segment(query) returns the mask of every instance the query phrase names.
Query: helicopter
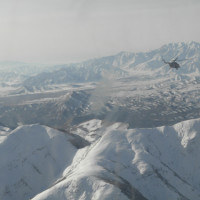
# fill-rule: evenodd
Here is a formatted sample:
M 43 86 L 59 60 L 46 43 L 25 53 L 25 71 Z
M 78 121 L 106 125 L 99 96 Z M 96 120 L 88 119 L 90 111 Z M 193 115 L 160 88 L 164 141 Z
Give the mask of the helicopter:
M 171 68 L 175 68 L 177 71 L 180 67 L 180 65 L 175 61 L 181 61 L 183 60 L 178 60 L 178 57 L 176 57 L 176 58 L 171 61 L 172 62 L 166 62 L 162 57 L 162 60 L 164 63 L 169 65 L 170 67 Z

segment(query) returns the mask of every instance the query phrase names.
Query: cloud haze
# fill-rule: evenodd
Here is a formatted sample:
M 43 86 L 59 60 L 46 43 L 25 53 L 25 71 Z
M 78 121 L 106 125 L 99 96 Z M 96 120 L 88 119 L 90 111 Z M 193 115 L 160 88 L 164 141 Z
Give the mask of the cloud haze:
M 29 62 L 56 63 L 62 63 L 87 59 L 116 53 L 120 51 L 144 51 L 150 49 L 156 48 L 166 43 L 181 41 L 195 41 L 200 42 L 200 35 L 199 16 L 200 4 L 199 0 L 136 0 L 39 0 L 22 0 L 18 1 L 12 0 L 1 0 L 0 5 L 0 60 L 17 60 Z

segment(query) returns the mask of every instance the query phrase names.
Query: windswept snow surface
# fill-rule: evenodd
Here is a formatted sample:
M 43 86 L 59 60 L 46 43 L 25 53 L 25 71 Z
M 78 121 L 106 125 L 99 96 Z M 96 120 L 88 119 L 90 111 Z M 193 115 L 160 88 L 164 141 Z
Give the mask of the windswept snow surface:
M 101 132 L 102 137 L 94 141 L 91 145 L 79 150 L 76 154 L 71 165 L 64 170 L 62 175 L 52 187 L 34 197 L 33 200 L 60 200 L 67 199 L 74 200 L 79 199 L 83 200 L 112 199 L 118 200 L 133 199 L 142 200 L 146 199 L 151 200 L 178 200 L 182 199 L 187 200 L 195 200 L 200 199 L 200 162 L 198 162 L 200 159 L 200 119 L 195 120 L 185 121 L 172 126 L 165 126 L 157 128 L 139 129 L 128 129 L 122 124 L 116 123 L 107 127 L 99 127 L 96 131 Z M 99 123 L 94 121 L 88 123 L 87 128 L 90 126 L 94 130 L 91 123 L 99 125 Z M 84 128 L 87 124 L 83 124 L 77 129 Z M 86 131 L 89 129 L 84 129 Z

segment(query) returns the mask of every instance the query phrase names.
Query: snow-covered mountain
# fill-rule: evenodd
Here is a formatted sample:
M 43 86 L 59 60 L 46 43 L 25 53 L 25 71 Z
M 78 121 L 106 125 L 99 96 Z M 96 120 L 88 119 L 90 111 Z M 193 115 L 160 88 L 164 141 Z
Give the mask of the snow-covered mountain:
M 0 172 L 1 170 L 0 179 L 0 199 L 5 200 L 11 200 L 28 199 L 41 192 L 47 188 L 55 182 L 65 168 L 70 165 L 77 151 L 77 147 L 76 143 L 83 147 L 84 145 L 84 140 L 79 137 L 60 132 L 44 126 L 36 125 L 32 125 L 28 126 L 23 126 L 19 127 L 5 136 L 3 140 L 1 140 L 2 135 L 0 135 Z
M 73 200 L 123 199 L 150 200 L 200 200 L 200 163 L 196 161 L 200 160 L 200 97 L 199 93 L 200 83 L 200 44 L 194 42 L 169 44 L 153 51 L 136 53 L 122 52 L 116 55 L 87 61 L 82 63 L 53 66 L 42 73 L 30 77 L 20 84 L 21 79 L 17 79 L 14 85 L 7 82 L 1 84 L 0 92 L 0 199 L 7 200 L 25 200 L 29 199 L 40 200 L 68 199 Z M 179 70 L 169 68 L 161 59 L 171 60 L 178 56 L 181 67 Z M 28 66 L 21 67 L 27 72 Z M 19 63 L 14 63 L 13 70 Z M 24 73 L 22 69 L 20 77 Z
M 24 82 L 24 86 L 17 89 L 7 88 L 1 89 L 0 100 L 0 124 L 11 128 L 15 128 L 20 124 L 31 124 L 38 123 L 56 128 L 67 128 L 68 124 L 77 124 L 95 118 L 112 122 L 121 122 L 128 123 L 130 127 L 134 128 L 143 127 L 153 127 L 165 125 L 171 125 L 181 121 L 200 117 L 200 97 L 199 93 L 200 81 L 199 71 L 200 55 L 200 44 L 193 42 L 188 43 L 178 43 L 165 45 L 158 49 L 149 52 L 133 53 L 122 52 L 116 55 L 87 61 L 82 63 L 65 65 L 60 65 L 58 71 L 43 73 L 32 77 Z M 174 59 L 177 55 L 181 59 L 187 59 L 179 63 L 182 65 L 179 70 L 168 68 L 170 67 L 162 62 L 162 57 L 167 60 Z
M 199 76 L 200 66 L 200 44 L 195 42 L 191 42 L 185 43 L 181 43 L 173 43 L 165 45 L 158 49 L 146 52 L 134 53 L 126 52 L 122 52 L 116 55 L 91 60 L 80 63 L 74 64 L 69 64 L 65 66 L 59 66 L 58 65 L 59 69 L 53 72 L 48 72 L 37 75 L 27 79 L 23 83 L 23 87 L 30 91 L 39 90 L 42 88 L 46 88 L 50 85 L 56 84 L 88 82 L 98 82 L 104 79 L 110 79 L 122 77 L 130 77 L 138 73 L 150 74 L 153 78 L 162 76 L 166 76 L 167 73 L 171 71 L 167 65 L 162 62 L 162 58 L 167 59 L 165 60 L 170 61 L 178 57 L 181 61 L 180 62 L 181 68 L 177 71 L 173 71 L 178 75 L 188 75 L 194 73 Z
M 51 72 L 45 72 L 27 79 L 23 82 L 23 87 L 27 90 L 31 92 L 32 92 L 43 89 L 49 89 L 47 88 L 51 85 L 57 84 L 55 85 L 63 84 L 76 83 L 97 82 L 101 81 L 106 75 L 107 77 L 108 73 L 112 76 L 113 75 L 116 77 L 122 77 L 128 73 L 118 68 L 113 67 L 112 64 L 114 57 L 109 57 L 107 58 L 103 58 L 99 59 L 76 64 L 67 65 L 64 67 L 58 70 Z
M 182 61 L 180 62 L 181 68 L 177 71 L 173 71 L 178 75 L 186 75 L 194 73 L 199 75 L 200 49 L 200 44 L 195 42 L 182 43 L 173 43 L 165 45 L 158 49 L 145 52 L 136 53 L 128 52 L 122 52 L 118 54 L 101 58 L 89 60 L 81 63 L 77 63 L 61 65 L 51 65 L 33 64 L 18 62 L 0 61 L 0 86 L 5 87 L 11 85 L 18 86 L 21 82 L 21 92 L 32 92 L 44 89 L 48 89 L 53 85 L 74 83 L 97 82 L 106 79 L 110 79 L 122 77 L 130 77 L 138 73 L 152 74 L 154 78 L 158 76 L 164 76 L 171 71 L 162 61 L 162 58 L 169 61 L 177 57 Z
M 32 198 L 34 200 L 93 199 L 116 199 L 159 200 L 161 199 L 166 200 L 170 199 L 177 200 L 181 199 L 188 200 L 196 200 L 200 198 L 200 163 L 196 161 L 200 160 L 200 119 L 196 119 L 179 123 L 172 126 L 165 126 L 156 128 L 140 129 L 127 129 L 126 124 L 116 123 L 112 125 L 106 126 L 99 120 L 91 120 L 73 128 L 72 132 L 82 136 L 81 138 L 72 134 L 63 133 L 47 127 L 38 125 L 22 126 L 11 132 L 5 138 L 0 144 L 0 168 L 1 172 L 0 185 L 0 195 L 1 199 L 9 200 L 20 199 L 20 200 Z M 83 144 L 81 147 L 77 148 L 76 144 Z M 87 143 L 85 139 L 91 142 Z
M 130 128 L 134 128 L 155 127 L 165 125 L 171 125 L 185 120 L 199 118 L 200 116 L 200 97 L 199 93 L 200 83 L 200 79 L 197 77 L 179 79 L 175 73 L 169 76 L 153 79 L 147 75 L 136 75 L 132 77 L 107 80 L 93 84 L 87 83 L 80 85 L 71 86 L 62 90 L 21 95 L 15 95 L 4 97 L 0 97 L 0 121 L 1 125 L 12 128 L 16 128 L 20 124 L 30 124 L 37 123 L 56 128 L 67 128 L 71 124 L 77 124 L 94 118 L 104 120 L 111 123 L 118 122 L 128 123 Z

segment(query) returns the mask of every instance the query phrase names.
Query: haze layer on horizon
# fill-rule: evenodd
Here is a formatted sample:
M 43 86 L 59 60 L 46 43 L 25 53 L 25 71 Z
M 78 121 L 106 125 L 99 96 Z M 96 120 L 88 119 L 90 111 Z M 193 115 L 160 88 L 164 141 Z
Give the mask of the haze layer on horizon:
M 167 1 L 163 0 L 94 0 L 24 0 L 17 1 L 13 0 L 1 0 L 0 5 L 0 60 L 13 60 L 29 62 L 52 63 L 64 63 L 83 60 L 117 53 L 121 51 L 130 51 L 132 52 L 145 51 L 159 47 L 164 44 L 172 42 L 180 42 L 195 41 L 200 42 L 200 28 L 199 24 L 200 14 L 200 0 L 171 0 Z

